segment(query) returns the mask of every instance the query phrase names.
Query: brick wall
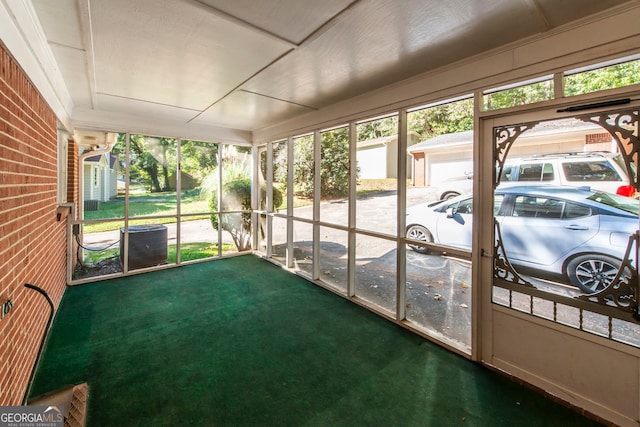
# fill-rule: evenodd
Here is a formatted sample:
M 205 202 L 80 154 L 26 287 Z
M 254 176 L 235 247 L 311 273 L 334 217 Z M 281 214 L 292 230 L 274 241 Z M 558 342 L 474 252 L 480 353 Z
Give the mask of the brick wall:
M 56 119 L 52 111 L 2 44 L 0 42 L 0 304 L 9 299 L 13 301 L 13 309 L 0 320 L 0 405 L 20 405 L 24 397 L 49 315 L 49 307 L 44 297 L 35 291 L 24 287 L 26 282 L 44 289 L 57 306 L 65 289 L 66 279 L 66 222 L 56 220 L 57 142 Z

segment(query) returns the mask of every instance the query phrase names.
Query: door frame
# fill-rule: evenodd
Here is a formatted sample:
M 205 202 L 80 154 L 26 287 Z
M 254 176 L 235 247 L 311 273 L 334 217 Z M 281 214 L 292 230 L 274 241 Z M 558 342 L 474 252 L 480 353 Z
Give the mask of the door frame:
M 494 227 L 476 227 L 472 249 L 475 290 L 474 297 L 475 309 L 472 348 L 472 358 L 480 363 L 500 370 L 592 413 L 622 425 L 636 425 L 640 417 L 640 349 L 492 303 L 494 264 Z M 493 224 L 493 186 L 495 165 L 493 127 L 565 118 L 588 113 L 596 113 L 625 108 L 640 108 L 640 94 L 637 87 L 632 91 L 617 90 L 608 96 L 589 96 L 573 97 L 570 103 L 563 99 L 545 102 L 533 107 L 522 107 L 495 112 L 484 112 L 478 115 L 474 140 L 474 224 Z M 578 105 L 603 103 L 629 97 L 633 101 L 623 106 L 602 106 L 577 112 L 565 109 Z M 606 366 L 594 366 L 593 360 L 598 357 L 610 361 Z M 481 94 L 476 94 L 476 103 L 481 102 Z

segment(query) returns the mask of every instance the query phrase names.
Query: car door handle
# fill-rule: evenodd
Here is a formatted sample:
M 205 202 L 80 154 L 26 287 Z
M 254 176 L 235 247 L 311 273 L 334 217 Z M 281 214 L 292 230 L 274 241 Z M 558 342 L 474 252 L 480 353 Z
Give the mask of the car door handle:
M 565 226 L 566 229 L 575 230 L 587 230 L 590 228 L 587 226 L 583 226 L 575 224 L 573 224 Z

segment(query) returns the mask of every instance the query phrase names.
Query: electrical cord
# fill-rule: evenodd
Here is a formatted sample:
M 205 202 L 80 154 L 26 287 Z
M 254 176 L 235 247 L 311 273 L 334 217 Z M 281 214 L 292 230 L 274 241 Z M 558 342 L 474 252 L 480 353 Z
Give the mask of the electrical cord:
M 100 252 L 98 251 L 103 251 L 110 248 L 116 244 L 120 242 L 118 240 L 114 242 L 113 243 L 101 248 L 93 248 L 84 246 L 80 241 L 79 236 L 79 234 L 75 234 L 75 239 L 78 246 L 77 247 L 76 254 L 76 258 L 79 265 L 84 266 L 84 265 L 80 251 L 81 248 L 86 250 Z
M 78 245 L 80 247 L 86 250 L 93 251 L 103 251 L 110 248 L 111 247 L 120 242 L 118 240 L 107 246 L 100 248 L 95 248 L 87 247 L 81 244 L 79 239 L 79 235 L 76 235 L 75 238 Z

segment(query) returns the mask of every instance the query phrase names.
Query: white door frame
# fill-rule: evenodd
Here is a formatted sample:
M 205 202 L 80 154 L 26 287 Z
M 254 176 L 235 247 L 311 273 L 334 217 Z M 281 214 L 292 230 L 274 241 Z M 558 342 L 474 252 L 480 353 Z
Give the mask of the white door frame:
M 494 226 L 485 226 L 474 229 L 473 256 L 474 268 L 475 302 L 473 359 L 501 370 L 585 410 L 621 425 L 639 425 L 640 415 L 640 349 L 620 343 L 492 303 L 494 236 Z M 534 108 L 523 107 L 506 112 L 482 113 L 477 122 L 474 145 L 475 170 L 474 175 L 474 224 L 493 224 L 493 170 L 495 170 L 493 128 L 499 126 L 564 118 L 586 113 L 608 111 L 622 107 L 600 107 L 579 112 L 557 112 L 572 105 L 602 102 L 624 98 L 617 92 L 613 96 L 584 98 L 569 104 L 563 100 L 546 102 Z M 628 97 L 635 100 L 623 107 L 640 108 L 639 95 L 637 91 Z

